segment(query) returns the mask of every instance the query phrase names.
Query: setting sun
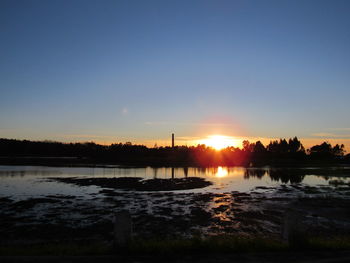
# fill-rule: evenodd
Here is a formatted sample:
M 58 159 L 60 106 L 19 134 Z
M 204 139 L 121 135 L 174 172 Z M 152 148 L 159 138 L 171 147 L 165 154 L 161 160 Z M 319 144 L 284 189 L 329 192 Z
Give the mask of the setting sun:
M 227 147 L 231 146 L 238 147 L 239 143 L 239 141 L 233 137 L 220 135 L 212 135 L 210 136 L 209 136 L 205 139 L 201 140 L 200 143 L 204 144 L 217 150 L 220 150 Z

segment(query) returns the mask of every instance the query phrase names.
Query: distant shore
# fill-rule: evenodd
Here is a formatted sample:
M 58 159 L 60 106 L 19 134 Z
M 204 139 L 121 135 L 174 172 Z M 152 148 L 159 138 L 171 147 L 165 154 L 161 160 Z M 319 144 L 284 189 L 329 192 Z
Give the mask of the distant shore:
M 335 167 L 350 166 L 350 162 L 347 160 L 332 161 L 314 160 L 299 162 L 292 160 L 277 160 L 268 164 L 252 165 L 254 164 L 246 165 L 228 165 L 222 164 L 202 165 L 195 163 L 184 162 L 182 163 L 178 162 L 150 161 L 148 162 L 135 160 L 127 162 L 109 161 L 84 157 L 60 157 L 20 156 L 12 157 L 0 156 L 0 165 L 9 165 L 32 166 L 42 166 L 65 167 L 98 167 L 102 168 L 121 167 L 197 167 L 216 167 L 220 166 L 256 167 L 256 168 L 268 166 L 275 167 L 301 167 L 299 168 L 308 167 Z
M 66 143 L 46 141 L 36 141 L 5 139 L 0 139 L 0 165 L 36 165 L 59 166 L 87 166 L 116 165 L 166 167 L 206 167 L 229 166 L 258 167 L 266 166 L 287 167 L 322 166 L 350 165 L 350 154 L 345 154 L 344 145 L 332 145 L 327 142 L 305 149 L 298 137 L 273 141 L 265 146 L 259 141 L 255 142 L 243 141 L 242 148 L 230 146 L 220 150 L 216 150 L 205 145 L 189 146 L 158 147 L 150 148 L 143 145 L 133 145 L 132 143 L 104 145 L 100 145 L 92 142 L 82 143 Z

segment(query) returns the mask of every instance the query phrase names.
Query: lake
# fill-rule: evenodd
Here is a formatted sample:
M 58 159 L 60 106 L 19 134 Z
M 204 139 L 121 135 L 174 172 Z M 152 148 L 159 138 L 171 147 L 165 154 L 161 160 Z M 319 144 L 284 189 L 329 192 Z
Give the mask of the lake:
M 345 183 L 349 183 L 350 175 L 350 168 L 346 167 L 320 168 L 315 167 L 303 168 L 268 168 L 219 167 L 203 168 L 197 168 L 193 167 L 185 168 L 154 168 L 148 167 L 144 168 L 122 167 L 115 166 L 95 168 L 87 167 L 56 167 L 34 166 L 0 166 L 0 195 L 7 196 L 17 199 L 47 195 L 61 194 L 68 195 L 82 195 L 88 198 L 89 194 L 98 193 L 100 189 L 94 186 L 80 187 L 50 180 L 50 178 L 62 177 L 101 178 L 140 177 L 146 179 L 152 179 L 156 178 L 163 179 L 193 177 L 200 177 L 214 183 L 206 188 L 186 190 L 180 192 L 211 192 L 216 193 L 233 191 L 248 192 L 265 187 L 276 187 L 282 184 L 299 184 L 311 186 L 324 186 L 335 180 L 340 180 Z
M 113 228 L 113 216 L 116 211 L 128 210 L 133 218 L 134 234 L 142 237 L 178 235 L 187 236 L 200 233 L 205 235 L 228 234 L 275 236 L 280 234 L 285 212 L 292 206 L 298 208 L 302 213 L 310 231 L 316 226 L 315 233 L 323 232 L 329 234 L 335 231 L 350 231 L 350 221 L 348 215 L 350 192 L 350 167 L 271 168 L 218 167 L 204 168 L 157 168 L 145 167 L 141 168 L 116 166 L 94 167 L 0 166 L 0 231 L 1 235 L 0 242 L 19 241 L 34 242 L 35 240 L 62 239 L 97 238 L 109 241 Z M 208 183 L 203 186 L 195 185 L 194 189 L 162 191 L 163 182 L 186 183 L 194 178 Z M 118 184 L 127 182 L 136 180 L 138 184 L 162 182 L 158 191 L 145 191 L 121 189 Z M 114 184 L 108 184 L 101 188 L 101 180 L 111 180 Z

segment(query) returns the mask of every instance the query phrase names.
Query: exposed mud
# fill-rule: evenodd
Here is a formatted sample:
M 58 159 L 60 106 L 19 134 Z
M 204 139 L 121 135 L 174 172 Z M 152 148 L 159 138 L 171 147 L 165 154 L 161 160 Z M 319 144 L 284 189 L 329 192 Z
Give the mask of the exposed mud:
M 49 180 L 55 180 L 61 182 L 75 184 L 81 186 L 89 186 L 93 185 L 102 187 L 107 188 L 127 190 L 138 191 L 163 191 L 184 190 L 200 188 L 206 187 L 213 184 L 211 182 L 207 181 L 203 178 L 197 177 L 180 178 L 166 179 L 155 179 L 143 180 L 143 178 L 137 177 L 130 177 L 108 178 L 79 178 L 73 177 L 71 178 L 52 178 Z
M 250 193 L 232 192 L 222 193 L 195 193 L 122 191 L 111 188 L 111 184 L 101 181 L 93 181 L 104 185 L 107 189 L 101 187 L 100 193 L 89 198 L 62 195 L 46 196 L 18 201 L 14 201 L 9 197 L 0 197 L 0 224 L 0 244 L 31 242 L 96 239 L 111 240 L 113 236 L 113 227 L 114 213 L 121 210 L 128 210 L 132 215 L 134 235 L 145 238 L 158 237 L 227 234 L 232 234 L 244 236 L 266 236 L 274 238 L 280 238 L 286 214 L 290 209 L 298 210 L 301 215 L 301 220 L 308 230 L 318 234 L 334 235 L 339 234 L 350 234 L 350 212 L 349 187 L 334 188 L 330 187 L 319 187 L 315 189 L 300 184 L 296 187 L 291 185 L 283 185 L 279 187 L 263 189 L 259 187 Z M 76 182 L 83 185 L 90 185 L 92 181 L 76 179 L 68 183 Z

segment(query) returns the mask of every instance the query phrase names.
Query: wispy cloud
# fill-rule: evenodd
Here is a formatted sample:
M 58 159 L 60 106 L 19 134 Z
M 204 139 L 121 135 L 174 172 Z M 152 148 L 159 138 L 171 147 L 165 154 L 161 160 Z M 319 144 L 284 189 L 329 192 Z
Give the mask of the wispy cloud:
M 346 128 L 342 127 L 344 128 L 329 128 L 329 130 L 338 131 L 350 131 L 350 128 Z
M 350 138 L 350 134 L 342 134 L 330 133 L 323 132 L 319 133 L 314 133 L 310 135 L 314 137 L 325 138 L 336 138 L 343 139 L 341 138 L 347 139 L 345 138 Z
M 176 137 L 176 139 L 181 140 L 196 140 L 201 139 L 201 137 L 191 136 L 178 136 L 180 137 Z
M 89 134 L 56 134 L 53 136 L 57 137 L 66 138 L 73 138 L 90 139 L 105 139 L 109 140 L 112 139 L 116 139 L 116 137 L 114 136 L 103 135 Z
M 176 125 L 193 126 L 233 126 L 232 124 L 224 123 L 210 123 L 192 122 L 154 122 L 148 121 L 144 123 L 147 125 L 152 125 L 156 126 L 165 125 Z

